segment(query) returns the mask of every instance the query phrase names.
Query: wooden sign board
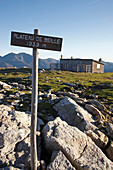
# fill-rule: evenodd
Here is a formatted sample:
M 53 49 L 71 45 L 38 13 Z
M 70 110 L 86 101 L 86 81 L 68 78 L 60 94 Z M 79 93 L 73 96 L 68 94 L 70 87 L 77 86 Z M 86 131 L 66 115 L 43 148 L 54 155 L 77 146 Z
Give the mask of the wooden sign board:
M 48 50 L 61 51 L 62 43 L 62 38 L 54 37 L 39 35 L 30 34 L 17 32 L 11 32 L 11 45 L 18 46 L 33 48 L 43 49 Z

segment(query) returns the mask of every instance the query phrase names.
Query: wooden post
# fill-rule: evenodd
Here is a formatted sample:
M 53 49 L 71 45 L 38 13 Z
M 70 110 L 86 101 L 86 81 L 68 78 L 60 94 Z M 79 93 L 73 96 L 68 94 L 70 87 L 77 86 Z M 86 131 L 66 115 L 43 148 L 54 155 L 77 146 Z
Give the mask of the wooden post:
M 37 170 L 37 149 L 36 136 L 37 120 L 38 100 L 38 56 L 39 52 L 38 54 L 38 49 L 33 48 L 33 53 L 32 68 L 32 96 L 31 111 L 31 139 L 30 137 L 31 142 L 31 146 L 30 150 L 31 154 L 31 170 Z M 38 29 L 35 29 L 34 32 L 35 35 L 39 35 L 40 33 Z
M 38 29 L 35 29 L 34 32 L 34 34 L 30 34 L 17 32 L 11 32 L 11 45 L 20 46 L 24 47 L 33 48 L 33 52 L 32 69 L 32 95 L 31 112 L 31 134 L 30 138 L 31 146 L 30 144 L 31 160 L 31 170 L 37 170 L 37 148 L 36 135 L 37 123 L 38 99 L 38 50 L 37 48 L 41 49 L 57 51 L 61 51 L 62 43 L 62 38 L 46 36 L 41 35 L 37 37 L 40 33 Z M 38 38 L 40 39 L 37 39 Z

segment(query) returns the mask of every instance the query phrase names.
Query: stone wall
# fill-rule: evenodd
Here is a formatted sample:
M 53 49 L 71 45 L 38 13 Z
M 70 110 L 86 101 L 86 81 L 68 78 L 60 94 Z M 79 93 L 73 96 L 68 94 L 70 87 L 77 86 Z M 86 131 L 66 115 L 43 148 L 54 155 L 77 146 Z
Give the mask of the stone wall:
M 99 73 L 104 73 L 104 64 L 97 62 L 91 59 L 61 59 L 60 62 L 60 69 L 63 71 L 69 71 L 80 72 L 84 72 Z
M 92 63 L 92 73 L 96 73 L 94 72 L 99 73 L 104 73 L 104 64 L 100 64 L 95 62 L 94 60 Z

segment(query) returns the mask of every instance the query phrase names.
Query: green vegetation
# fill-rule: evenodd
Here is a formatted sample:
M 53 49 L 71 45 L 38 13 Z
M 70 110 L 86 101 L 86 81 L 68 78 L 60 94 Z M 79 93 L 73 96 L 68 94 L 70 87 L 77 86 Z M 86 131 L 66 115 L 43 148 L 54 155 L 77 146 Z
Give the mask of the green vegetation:
M 82 90 L 85 95 L 95 94 L 99 96 L 100 98 L 104 98 L 108 100 L 109 100 L 109 102 L 113 103 L 113 73 L 94 74 L 90 73 L 79 73 L 64 71 L 47 71 L 44 73 L 39 73 L 39 90 L 44 91 L 48 91 L 49 89 L 53 89 L 53 92 L 62 91 L 74 91 L 75 89 L 64 84 L 65 83 L 74 83 L 74 84 L 78 83 Z M 17 69 L 15 68 L 11 69 L 7 69 L 3 68 L 5 69 L 0 69 L 0 81 L 2 81 L 7 83 L 18 82 L 20 85 L 20 83 L 26 86 L 31 86 L 31 80 L 26 79 L 27 77 L 31 75 L 32 70 L 27 68 L 23 68 Z M 25 90 L 24 93 L 29 94 L 29 91 Z M 14 91 L 19 90 L 17 89 L 13 89 Z
M 53 107 L 57 102 L 57 101 L 53 104 L 49 103 L 47 99 L 46 98 L 43 102 L 39 103 L 38 109 L 39 111 L 39 116 L 46 124 L 47 122 L 47 120 L 49 116 L 57 117 L 58 116 L 56 112 L 53 108 Z M 40 114 L 41 111 L 43 114 Z
M 113 73 L 94 74 L 86 73 L 78 73 L 63 71 L 47 71 L 44 73 L 39 73 L 38 78 L 39 76 L 39 91 L 43 91 L 41 92 L 47 91 L 52 88 L 52 93 L 54 93 L 60 91 L 67 91 L 74 92 L 75 90 L 79 90 L 83 92 L 80 94 L 80 97 L 90 98 L 92 94 L 98 95 L 98 100 L 102 102 L 106 107 L 108 109 L 112 108 L 113 106 Z M 12 109 L 13 109 L 21 111 L 28 111 L 28 114 L 31 110 L 31 93 L 32 81 L 27 78 L 32 75 L 31 74 L 31 69 L 24 68 L 22 69 L 0 69 L 0 81 L 6 82 L 7 83 L 12 86 L 12 83 L 16 84 L 13 88 L 9 89 L 5 89 L 4 92 L 5 95 L 3 103 L 7 105 L 11 103 Z M 38 108 L 39 116 L 46 124 L 50 118 L 50 120 L 56 117 L 57 115 L 56 111 L 53 108 L 54 104 L 55 104 L 59 101 L 50 102 L 48 98 L 43 96 L 43 100 L 39 103 Z M 105 117 L 105 121 L 103 122 L 107 122 L 107 121 L 111 122 L 112 118 L 112 113 L 108 112 L 108 110 L 107 110 L 102 113 Z M 1 93 L 3 92 L 2 87 L 1 85 L 0 87 Z M 67 83 L 72 83 L 72 86 L 70 85 Z M 20 87 L 25 87 L 23 88 Z
M 102 125 L 100 121 L 100 128 L 102 128 L 106 127 L 107 122 L 112 122 L 112 118 L 113 116 L 112 112 L 113 104 L 113 73 L 94 74 L 88 73 L 79 73 L 64 71 L 46 71 L 46 72 L 38 74 L 39 81 L 39 85 L 38 87 L 40 92 L 46 92 L 51 89 L 53 94 L 54 93 L 60 91 L 75 92 L 75 90 L 79 90 L 81 93 L 78 95 L 82 98 L 83 97 L 87 99 L 90 98 L 91 100 L 91 95 L 98 95 L 97 101 L 98 100 L 102 102 L 100 103 L 103 103 L 106 108 L 107 109 L 102 112 L 103 114 L 103 123 Z M 13 109 L 26 112 L 29 114 L 31 110 L 31 94 L 32 81 L 27 77 L 31 76 L 31 69 L 24 68 L 22 69 L 0 69 L 0 81 L 6 82 L 7 83 L 12 86 L 14 87 L 12 88 L 7 88 L 3 90 L 1 85 L 0 88 L 1 93 L 5 92 L 4 93 L 4 100 L 0 102 L 2 102 L 7 105 L 11 105 L 12 109 Z M 50 100 L 47 96 L 46 98 L 46 93 L 44 94 L 38 105 L 38 117 L 40 118 L 46 123 L 50 120 L 51 120 L 58 116 L 56 111 L 52 108 L 59 100 L 54 101 L 50 101 Z M 63 97 L 61 95 L 61 97 L 59 99 Z
M 11 69 L 7 68 L 1 68 L 0 71 L 0 81 L 7 82 L 5 83 L 11 82 L 15 82 L 18 80 L 19 82 L 19 79 L 23 79 L 23 80 L 27 77 L 31 75 L 31 69 L 29 68 L 18 68 L 20 69 L 14 68 L 9 68 Z M 16 79 L 17 77 L 17 80 Z
M 77 73 L 65 71 L 48 71 L 50 72 L 40 73 L 39 74 L 39 89 L 41 90 L 45 89 L 43 90 L 53 89 L 54 92 L 65 89 L 69 90 L 69 88 L 63 83 L 72 83 L 76 84 L 77 83 L 83 87 L 84 91 L 85 94 L 87 95 L 91 94 L 95 94 L 99 96 L 100 98 L 104 98 L 110 100 L 112 103 L 113 99 L 113 73 L 94 74 L 90 73 Z M 70 91 L 72 91 L 75 89 L 71 88 L 70 87 Z

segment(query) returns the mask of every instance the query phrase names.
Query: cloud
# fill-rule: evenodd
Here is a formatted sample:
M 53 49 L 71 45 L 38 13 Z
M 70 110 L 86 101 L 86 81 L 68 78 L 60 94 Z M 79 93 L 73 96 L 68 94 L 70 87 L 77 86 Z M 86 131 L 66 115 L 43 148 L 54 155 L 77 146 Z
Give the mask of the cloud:
M 93 1 L 88 4 L 91 4 L 96 3 L 102 1 L 100 0 L 93 0 Z

